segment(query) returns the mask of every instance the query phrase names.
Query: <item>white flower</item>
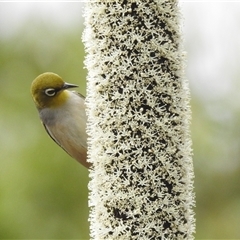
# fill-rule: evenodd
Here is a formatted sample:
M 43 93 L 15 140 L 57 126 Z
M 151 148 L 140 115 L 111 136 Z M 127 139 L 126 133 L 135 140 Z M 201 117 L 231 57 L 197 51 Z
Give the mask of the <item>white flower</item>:
M 86 104 L 88 117 L 89 151 L 88 156 L 93 165 L 90 175 L 91 180 L 89 185 L 90 193 L 89 207 L 91 206 L 90 220 L 91 224 L 91 238 L 98 239 L 193 239 L 194 227 L 194 221 L 192 208 L 194 204 L 193 185 L 193 174 L 191 154 L 191 140 L 189 134 L 189 122 L 190 116 L 188 86 L 183 74 L 183 59 L 177 0 L 150 0 L 134 1 L 91 1 L 86 3 L 84 40 L 87 54 L 85 62 L 89 72 Z

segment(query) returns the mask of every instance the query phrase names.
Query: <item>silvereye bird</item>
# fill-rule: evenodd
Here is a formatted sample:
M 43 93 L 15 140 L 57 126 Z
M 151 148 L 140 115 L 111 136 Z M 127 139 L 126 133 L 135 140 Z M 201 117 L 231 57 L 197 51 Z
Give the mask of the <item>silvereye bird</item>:
M 50 137 L 72 157 L 74 158 L 84 166 L 89 168 L 91 164 L 87 160 L 87 142 L 86 123 L 87 119 L 85 109 L 85 100 L 84 96 L 76 92 L 70 91 L 67 89 L 78 87 L 77 85 L 66 83 L 61 77 L 54 73 L 47 72 L 40 75 L 32 82 L 31 89 L 32 96 L 39 114 L 41 120 L 46 130 Z

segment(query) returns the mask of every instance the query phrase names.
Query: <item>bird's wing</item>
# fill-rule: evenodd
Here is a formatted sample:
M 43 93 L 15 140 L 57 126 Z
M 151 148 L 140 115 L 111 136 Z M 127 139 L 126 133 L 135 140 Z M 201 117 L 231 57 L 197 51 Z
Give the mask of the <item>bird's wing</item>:
M 72 91 L 72 92 L 80 97 L 85 100 L 85 96 L 84 96 L 80 93 L 76 91 Z
M 71 154 L 60 144 L 51 132 L 48 128 L 47 125 L 42 122 L 43 125 L 45 129 L 48 134 L 56 144 L 58 144 L 65 152 L 71 156 Z

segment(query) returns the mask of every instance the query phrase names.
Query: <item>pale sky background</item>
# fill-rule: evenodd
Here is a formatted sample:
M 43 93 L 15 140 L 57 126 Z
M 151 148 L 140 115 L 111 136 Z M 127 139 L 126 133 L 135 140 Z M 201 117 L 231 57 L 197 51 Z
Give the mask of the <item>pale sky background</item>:
M 180 3 L 184 20 L 183 29 L 186 49 L 188 53 L 188 60 L 186 72 L 190 83 L 191 91 L 199 97 L 205 100 L 213 101 L 227 97 L 228 95 L 237 94 L 236 90 L 238 89 L 236 78 L 240 75 L 239 71 L 240 53 L 240 1 L 226 1 L 182 0 Z M 27 20 L 32 19 L 44 22 L 53 22 L 56 27 L 62 29 L 75 25 L 80 27 L 82 22 L 83 2 L 12 2 L 0 2 L 0 38 L 6 39 L 14 34 Z

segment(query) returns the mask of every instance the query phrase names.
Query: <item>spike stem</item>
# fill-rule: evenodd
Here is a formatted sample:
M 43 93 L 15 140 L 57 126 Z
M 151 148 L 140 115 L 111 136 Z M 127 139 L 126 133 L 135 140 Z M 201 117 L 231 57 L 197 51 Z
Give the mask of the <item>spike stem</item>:
M 190 115 L 188 83 L 184 77 L 184 57 L 181 38 L 179 9 L 177 0 L 124 0 L 122 1 L 89 1 L 85 7 L 85 31 L 83 37 L 87 54 L 85 63 L 88 70 L 87 85 L 87 97 L 86 101 L 88 118 L 87 130 L 89 135 L 89 161 L 93 163 L 93 168 L 90 172 L 91 180 L 89 186 L 90 191 L 89 202 L 91 208 L 90 219 L 92 239 L 193 239 L 193 234 L 195 230 L 193 208 L 194 204 L 193 183 L 193 171 L 191 143 L 189 129 Z

